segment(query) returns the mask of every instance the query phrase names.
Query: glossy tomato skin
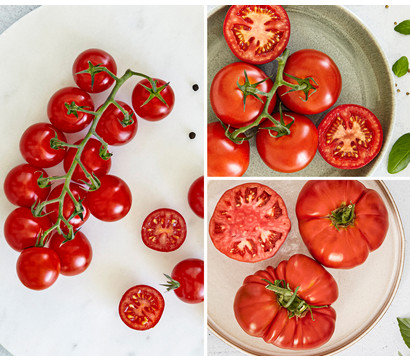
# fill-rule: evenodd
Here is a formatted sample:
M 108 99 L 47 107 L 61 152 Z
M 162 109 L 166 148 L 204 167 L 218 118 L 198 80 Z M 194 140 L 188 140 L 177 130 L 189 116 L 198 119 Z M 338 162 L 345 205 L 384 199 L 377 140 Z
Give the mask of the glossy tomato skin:
M 273 86 L 272 80 L 260 69 L 253 65 L 241 62 L 237 62 L 226 66 L 219 71 L 215 76 L 212 82 L 210 92 L 210 102 L 213 110 L 218 119 L 224 123 L 238 128 L 248 125 L 256 120 L 256 119 L 262 112 L 266 98 L 265 96 L 259 95 L 262 102 L 250 95 L 247 96 L 245 110 L 244 112 L 244 94 L 238 87 L 237 82 L 242 86 L 245 82 L 245 71 L 246 71 L 250 84 L 254 84 L 267 78 L 267 80 L 258 85 L 257 89 L 266 93 L 270 91 Z M 268 110 L 270 114 L 275 107 L 276 99 L 276 94 L 270 103 Z
M 246 277 L 241 288 L 237 291 L 234 302 L 234 309 L 235 317 L 242 329 L 249 335 L 262 338 L 266 342 L 282 348 L 295 350 L 316 348 L 326 343 L 332 336 L 335 328 L 336 312 L 330 305 L 338 298 L 338 288 L 335 279 L 318 263 L 312 259 L 302 254 L 297 254 L 280 263 L 276 268 L 269 266 L 264 270 L 259 270 L 254 274 Z M 322 308 L 312 308 L 312 315 L 309 311 L 302 316 L 290 317 L 287 309 L 280 305 L 274 292 L 265 288 L 267 284 L 266 279 L 273 283 L 277 280 L 284 280 L 294 292 L 299 285 L 297 296 L 311 306 L 327 306 Z
M 250 159 L 250 149 L 249 142 L 245 141 L 241 144 L 236 144 L 230 140 L 225 135 L 225 131 L 222 125 L 218 122 L 209 123 L 207 127 L 207 168 L 208 176 L 218 176 L 223 177 L 227 176 L 238 177 L 243 175 L 248 168 Z
M 105 67 L 115 75 L 117 74 L 117 68 L 116 63 L 112 56 L 103 50 L 94 48 L 83 51 L 83 52 L 78 55 L 74 62 L 72 69 L 73 77 L 78 87 L 87 92 L 92 93 L 99 93 L 106 90 L 111 87 L 115 79 L 105 72 L 99 72 L 94 75 L 94 81 L 92 85 L 92 76 L 86 73 L 80 74 L 77 73 L 89 69 L 89 62 L 91 62 L 93 66 L 100 65 Z
M 246 183 L 227 190 L 219 199 L 209 223 L 209 233 L 214 246 L 225 255 L 235 260 L 252 263 L 268 259 L 275 255 L 285 240 L 290 230 L 291 225 L 284 201 L 274 190 L 262 184 L 256 183 Z
M 285 49 L 288 43 L 290 36 L 290 24 L 288 16 L 282 6 L 276 5 L 235 5 L 230 7 L 225 18 L 223 29 L 225 39 L 233 54 L 242 61 L 253 64 L 264 64 L 272 61 L 278 57 Z
M 256 138 L 256 143 L 258 152 L 265 164 L 275 171 L 286 173 L 291 173 L 299 171 L 305 168 L 313 159 L 316 153 L 318 145 L 318 132 L 315 126 L 310 119 L 302 115 L 294 113 L 284 112 L 283 116 L 285 124 L 289 124 L 294 118 L 294 123 L 290 128 L 291 134 L 276 138 L 271 136 L 270 133 L 276 136 L 277 132 L 263 128 L 276 126 L 268 119 L 261 123 Z M 272 116 L 280 122 L 280 115 L 277 113 Z
M 316 81 L 316 85 L 311 81 L 317 92 L 309 91 L 309 99 L 305 101 L 305 94 L 301 91 L 296 91 L 285 94 L 291 88 L 284 86 L 278 87 L 278 94 L 280 99 L 287 108 L 294 112 L 307 115 L 320 113 L 328 109 L 335 104 L 341 92 L 342 86 L 342 78 L 339 69 L 332 59 L 324 53 L 313 49 L 302 49 L 290 55 L 285 66 L 284 73 L 300 78 L 312 77 Z M 284 80 L 291 83 L 296 84 L 296 81 L 284 75 Z
M 111 222 L 120 220 L 127 215 L 131 207 L 132 201 L 132 195 L 128 186 L 125 181 L 114 175 L 106 175 L 100 178 L 101 184 L 100 188 L 94 191 L 88 192 L 88 205 L 91 213 L 97 218 L 103 221 Z
M 55 251 L 44 247 L 31 247 L 22 251 L 18 258 L 16 267 L 17 269 L 17 274 L 21 282 L 27 287 L 33 290 L 43 290 L 51 286 L 57 280 L 60 270 L 60 261 Z
M 204 302 L 204 261 L 200 259 L 189 258 L 178 263 L 174 268 L 171 275 L 172 279 L 179 282 L 180 286 L 174 291 L 178 298 L 187 303 L 194 304 Z
M 204 218 L 204 176 L 201 176 L 192 183 L 188 191 L 188 202 L 191 208 L 195 214 L 201 218 Z
M 65 105 L 66 103 L 70 104 L 74 103 L 88 111 L 94 111 L 94 104 L 90 95 L 82 89 L 75 87 L 65 87 L 53 94 L 48 103 L 47 110 L 48 117 L 51 123 L 57 128 L 66 133 L 73 133 L 78 132 L 86 128 L 94 119 L 94 115 L 88 114 L 79 110 L 77 116 L 74 114 L 67 114 L 67 109 Z
M 132 94 L 132 106 L 137 115 L 145 120 L 152 121 L 158 121 L 163 119 L 169 115 L 174 107 L 175 99 L 174 92 L 170 85 L 166 86 L 160 93 L 166 104 L 162 103 L 157 97 L 150 100 L 147 104 L 143 105 L 150 95 L 148 90 L 145 89 L 142 85 L 152 89 L 151 83 L 146 79 L 142 79 L 135 87 Z M 157 79 L 153 79 L 156 83 L 157 88 L 158 88 L 166 84 L 165 80 Z
M 30 165 L 41 168 L 45 168 L 52 167 L 58 164 L 63 160 L 66 151 L 65 148 L 55 149 L 51 148 L 50 141 L 57 134 L 58 139 L 64 142 L 68 141 L 62 132 L 52 125 L 47 123 L 36 123 L 27 128 L 20 140 L 20 151 L 23 157 Z
M 314 258 L 325 266 L 332 268 L 353 268 L 363 263 L 367 258 L 370 252 L 380 247 L 386 236 L 389 225 L 388 212 L 380 195 L 374 190 L 366 188 L 361 182 L 354 180 L 313 180 L 306 183 L 299 194 L 296 206 L 296 213 L 298 220 L 301 237 Z M 328 214 L 343 205 L 355 204 L 355 218 L 353 223 L 347 227 L 339 226 L 338 230 L 333 224 Z

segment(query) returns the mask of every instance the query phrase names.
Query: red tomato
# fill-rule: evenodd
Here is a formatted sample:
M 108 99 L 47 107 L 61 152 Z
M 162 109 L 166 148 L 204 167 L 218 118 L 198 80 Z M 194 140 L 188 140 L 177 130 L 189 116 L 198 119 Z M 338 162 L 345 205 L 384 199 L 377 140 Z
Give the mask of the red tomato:
M 188 191 L 188 202 L 191 208 L 196 215 L 202 218 L 204 218 L 204 176 L 201 176 L 193 182 Z
M 50 191 L 50 187 L 40 188 L 37 183 L 38 178 L 42 174 L 45 179 L 49 175 L 42 169 L 26 164 L 22 164 L 13 168 L 7 175 L 4 182 L 4 192 L 8 200 L 13 204 L 17 206 L 30 207 L 36 202 L 42 202 L 46 199 Z
M 34 217 L 30 209 L 23 206 L 12 211 L 8 216 L 4 224 L 4 235 L 7 242 L 13 249 L 20 252 L 27 248 L 35 246 L 37 239 L 41 234 L 52 226 L 51 222 L 47 216 L 39 217 Z
M 147 330 L 154 327 L 159 321 L 164 310 L 165 303 L 163 297 L 159 291 L 147 285 L 137 285 L 127 290 L 122 297 L 119 304 L 119 314 L 122 321 L 130 328 L 136 330 Z
M 225 18 L 223 29 L 225 39 L 233 54 L 241 60 L 253 64 L 264 64 L 272 61 L 278 57 L 285 49 L 288 43 L 290 35 L 290 24 L 288 16 L 282 6 L 276 5 L 235 5 L 230 7 Z
M 94 138 L 90 138 L 84 147 L 80 158 L 82 163 L 86 169 L 90 174 L 95 173 L 93 174 L 99 178 L 107 174 L 111 167 L 111 157 L 105 160 L 99 155 L 100 149 L 102 145 L 100 141 Z M 69 148 L 66 155 L 64 159 L 64 170 L 68 172 L 77 153 L 77 148 Z M 78 163 L 72 175 L 72 180 L 78 182 L 83 183 L 82 180 L 88 183 L 91 181 L 86 178 L 86 176 Z M 83 138 L 75 143 L 77 145 L 81 143 Z
M 313 159 L 316 153 L 318 145 L 318 132 L 315 126 L 310 119 L 302 115 L 294 113 L 284 112 L 283 117 L 285 124 L 289 124 L 293 119 L 294 121 L 290 128 L 291 134 L 282 136 L 278 138 L 273 137 L 269 134 L 276 135 L 276 131 L 264 129 L 264 128 L 276 126 L 268 119 L 261 123 L 256 138 L 256 143 L 258 152 L 265 164 L 275 171 L 286 173 L 291 173 L 299 171 L 306 167 Z M 273 116 L 276 120 L 280 121 L 280 114 L 276 112 Z
M 48 103 L 47 112 L 50 122 L 57 128 L 66 133 L 73 133 L 78 132 L 84 129 L 93 121 L 95 115 L 88 114 L 79 110 L 76 114 L 67 114 L 68 110 L 66 104 L 72 105 L 72 102 L 88 111 L 94 111 L 94 104 L 90 95 L 83 90 L 76 87 L 66 87 L 57 91 L 51 98 Z
M 103 138 L 104 141 L 111 145 L 122 145 L 126 144 L 132 140 L 135 136 L 137 132 L 138 125 L 137 118 L 134 113 L 130 106 L 125 103 L 121 101 L 117 101 L 123 108 L 127 112 L 132 115 L 133 123 L 124 127 L 120 122 L 124 119 L 124 114 L 114 104 L 110 104 L 101 116 L 98 122 L 96 129 L 96 133 Z
M 33 290 L 43 290 L 49 287 L 57 280 L 60 269 L 60 261 L 55 251 L 44 247 L 31 247 L 22 251 L 18 258 L 16 267 L 17 269 L 17 274 L 21 282 L 27 287 Z
M 305 95 L 302 91 L 296 91 L 285 94 L 291 88 L 284 86 L 278 87 L 278 95 L 285 106 L 292 111 L 303 114 L 318 114 L 328 109 L 335 104 L 340 94 L 342 86 L 342 80 L 340 72 L 337 66 L 331 58 L 322 52 L 311 49 L 304 49 L 296 52 L 290 55 L 285 66 L 284 73 L 300 78 L 312 77 L 316 83 L 309 81 L 317 91 L 309 90 L 309 97 L 307 101 Z M 297 84 L 296 80 L 284 75 L 284 80 L 293 84 Z
M 181 214 L 172 209 L 162 208 L 154 211 L 147 216 L 143 223 L 141 232 L 142 240 L 146 246 L 154 250 L 162 252 L 168 252 L 176 250 L 182 245 L 186 237 L 187 229 L 185 221 Z
M 272 257 L 284 242 L 291 227 L 286 207 L 281 197 L 272 189 L 264 185 L 256 183 L 245 183 L 228 190 L 221 197 L 216 206 L 209 225 L 209 233 L 212 241 L 217 249 L 230 258 L 244 262 L 258 262 Z
M 335 279 L 322 266 L 312 259 L 302 254 L 297 254 L 280 263 L 276 268 L 269 266 L 264 270 L 259 270 L 253 275 L 246 277 L 241 288 L 237 291 L 234 302 L 234 311 L 237 322 L 246 333 L 252 336 L 261 337 L 266 342 L 282 348 L 295 350 L 316 348 L 326 343 L 331 337 L 335 329 L 336 311 L 330 306 L 338 297 L 338 288 Z M 276 295 L 274 290 L 267 288 L 268 281 L 286 292 L 282 295 Z M 296 298 L 291 301 L 293 293 L 296 292 Z
M 383 133 L 381 125 L 377 117 L 369 110 L 359 105 L 350 104 L 338 106 L 327 114 L 318 127 L 319 133 L 319 151 L 326 162 L 335 167 L 342 169 L 354 169 L 363 167 L 375 158 L 380 151 L 383 140 Z
M 250 149 L 249 142 L 245 141 L 241 144 L 236 144 L 230 140 L 225 135 L 225 131 L 222 125 L 218 122 L 209 123 L 207 129 L 207 166 L 208 176 L 230 176 L 234 177 L 241 176 L 245 173 L 249 165 L 250 155 Z
M 306 182 L 299 195 L 296 206 L 296 213 L 299 223 L 299 230 L 302 238 L 313 257 L 325 266 L 333 268 L 352 268 L 361 264 L 366 260 L 370 252 L 376 250 L 384 241 L 389 225 L 388 212 L 380 195 L 375 190 L 367 189 L 360 181 L 348 180 L 317 180 Z
M 66 150 L 65 148 L 55 149 L 51 148 L 50 141 L 57 133 L 57 138 L 63 142 L 67 141 L 65 136 L 62 132 L 52 125 L 47 123 L 37 123 L 26 129 L 20 140 L 20 151 L 23 157 L 30 165 L 43 168 L 53 167 L 62 161 L 65 155 Z
M 215 76 L 212 82 L 210 92 L 210 102 L 215 115 L 225 124 L 235 127 L 243 127 L 255 121 L 262 112 L 266 98 L 266 96 L 258 95 L 262 102 L 250 94 L 246 98 L 246 104 L 244 108 L 244 92 L 238 87 L 238 83 L 241 85 L 245 84 L 245 70 L 250 84 L 254 84 L 263 80 L 268 79 L 255 88 L 265 93 L 269 92 L 273 86 L 273 82 L 262 70 L 255 66 L 241 62 L 237 62 L 226 66 L 219 71 Z M 275 106 L 276 94 L 270 103 L 268 110 L 270 114 Z
M 132 94 L 132 105 L 137 115 L 146 120 L 151 121 L 159 121 L 169 115 L 173 108 L 175 100 L 175 96 L 173 90 L 169 84 L 159 93 L 166 103 L 166 104 L 156 97 L 152 98 L 149 102 L 145 103 L 148 99 L 151 92 L 144 87 L 147 87 L 152 90 L 152 84 L 146 79 L 142 79 L 135 87 Z M 163 86 L 167 83 L 160 79 L 154 79 L 157 89 Z
M 57 233 L 52 236 L 49 242 L 49 248 L 55 251 L 59 257 L 61 266 L 60 269 L 60 273 L 67 276 L 71 276 L 79 274 L 85 271 L 88 267 L 92 259 L 92 248 L 90 243 L 86 236 L 81 232 L 79 231 L 72 240 L 68 241 L 63 244 L 65 238 Z
M 103 221 L 111 222 L 120 220 L 127 215 L 131 207 L 132 199 L 132 194 L 127 184 L 123 180 L 116 176 L 110 175 L 105 175 L 100 180 L 102 185 L 96 190 L 88 193 L 88 203 L 90 211 L 95 217 Z
M 95 74 L 93 82 L 90 74 L 86 73 L 79 74 L 79 72 L 89 69 L 89 62 L 91 62 L 93 66 L 100 65 L 105 67 L 115 75 L 117 74 L 117 67 L 115 61 L 111 55 L 100 49 L 93 48 L 84 51 L 80 53 L 74 62 L 72 69 L 73 77 L 78 87 L 87 92 L 92 93 L 99 93 L 108 89 L 114 82 L 114 78 L 105 72 L 102 71 Z

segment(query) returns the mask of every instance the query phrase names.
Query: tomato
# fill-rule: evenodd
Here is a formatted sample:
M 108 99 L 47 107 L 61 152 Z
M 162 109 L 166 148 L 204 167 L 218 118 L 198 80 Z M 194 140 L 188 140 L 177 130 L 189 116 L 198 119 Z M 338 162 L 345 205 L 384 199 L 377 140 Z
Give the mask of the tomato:
M 304 49 L 296 52 L 290 55 L 284 68 L 284 80 L 295 85 L 297 81 L 285 75 L 286 73 L 299 78 L 303 78 L 312 77 L 315 81 L 309 80 L 316 90 L 310 90 L 307 102 L 306 97 L 303 91 L 297 91 L 285 93 L 291 89 L 285 85 L 278 88 L 278 95 L 285 106 L 291 111 L 303 114 L 317 114 L 325 111 L 335 104 L 341 92 L 342 84 L 342 78 L 339 69 L 332 59 L 324 53 L 313 49 Z
M 236 144 L 227 138 L 223 127 L 218 121 L 213 123 L 209 123 L 207 127 L 207 168 L 208 176 L 230 176 L 234 177 L 241 176 L 245 173 L 249 165 L 250 155 L 250 147 L 248 141 L 244 141 L 240 144 Z
M 255 84 L 263 80 L 268 79 L 255 87 L 265 93 L 269 92 L 273 86 L 272 80 L 260 69 L 254 65 L 238 62 L 226 66 L 219 71 L 215 76 L 212 82 L 210 90 L 210 102 L 213 110 L 218 119 L 224 123 L 236 127 L 243 127 L 255 121 L 258 116 L 262 113 L 266 97 L 262 95 L 258 95 L 259 99 L 251 95 L 246 96 L 246 103 L 244 108 L 244 93 L 238 86 L 238 82 L 241 86 L 246 83 L 245 74 L 245 70 L 250 84 Z M 269 114 L 273 111 L 276 100 L 275 94 L 268 108 Z
M 111 222 L 120 220 L 127 215 L 131 207 L 132 199 L 132 194 L 127 184 L 123 180 L 116 176 L 112 175 L 105 175 L 100 180 L 102 185 L 96 190 L 88 193 L 88 203 L 91 214 L 103 221 Z
M 282 6 L 276 5 L 235 5 L 230 7 L 224 21 L 223 30 L 224 36 L 227 43 L 233 54 L 241 60 L 253 64 L 264 64 L 272 61 L 278 57 L 285 49 L 288 43 L 290 35 L 290 24 L 288 16 Z
M 78 132 L 86 128 L 94 119 L 94 115 L 79 111 L 75 113 L 67 114 L 68 110 L 66 104 L 70 105 L 74 103 L 88 111 L 94 111 L 94 104 L 90 95 L 83 90 L 76 87 L 66 87 L 59 90 L 50 98 L 47 109 L 48 118 L 55 127 L 66 133 L 73 133 Z
M 127 290 L 122 297 L 119 304 L 119 314 L 122 321 L 130 328 L 136 330 L 147 330 L 157 325 L 163 313 L 165 304 L 163 297 L 159 291 L 148 285 L 137 285 Z
M 326 343 L 332 336 L 335 328 L 336 312 L 330 305 L 338 299 L 338 288 L 335 279 L 322 266 L 312 259 L 302 254 L 297 254 L 279 263 L 276 268 L 269 266 L 264 270 L 259 270 L 253 275 L 246 277 L 241 288 L 237 291 L 234 302 L 234 311 L 237 322 L 246 333 L 252 336 L 260 337 L 266 342 L 282 348 L 295 350 L 316 348 Z M 284 295 L 277 295 L 271 285 L 267 289 L 268 281 L 280 288 L 279 291 L 284 291 Z M 296 291 L 296 299 L 290 299 Z
M 50 191 L 50 187 L 42 188 L 39 187 L 37 181 L 41 174 L 42 174 L 45 179 L 49 175 L 42 169 L 26 164 L 22 164 L 13 168 L 7 175 L 4 182 L 4 192 L 8 200 L 13 204 L 17 206 L 30 207 L 36 202 L 42 202 L 46 199 Z
M 101 116 L 98 122 L 96 129 L 96 133 L 103 138 L 103 140 L 110 145 L 122 145 L 126 144 L 132 140 L 135 136 L 137 132 L 138 127 L 138 123 L 135 114 L 129 105 L 121 101 L 116 102 L 121 105 L 125 111 L 132 115 L 133 123 L 126 126 L 124 126 L 120 123 L 124 118 L 124 114 L 114 104 L 110 104 Z
M 361 264 L 366 260 L 370 252 L 380 247 L 384 240 L 389 226 L 388 212 L 380 195 L 375 190 L 367 189 L 360 181 L 350 180 L 318 180 L 306 182 L 298 197 L 296 208 L 300 234 L 307 247 L 314 258 L 325 266 L 333 268 L 352 268 Z
M 204 218 L 204 176 L 201 176 L 192 183 L 188 191 L 188 201 L 189 205 L 193 211 L 196 215 L 202 218 Z
M 99 178 L 107 174 L 111 167 L 111 158 L 104 160 L 99 154 L 102 144 L 98 139 L 90 138 L 84 147 L 80 158 L 82 163 L 86 169 L 90 174 L 95 173 L 93 174 Z M 77 148 L 69 148 L 66 155 L 64 159 L 64 170 L 68 172 L 77 153 Z M 86 176 L 78 163 L 71 178 L 74 181 L 82 183 L 84 181 L 88 183 L 91 181 L 86 178 Z M 74 143 L 77 145 L 81 143 L 83 139 L 82 139 Z
M 78 87 L 87 92 L 92 93 L 99 93 L 108 89 L 114 82 L 114 78 L 105 72 L 104 71 L 98 72 L 94 75 L 93 82 L 90 73 L 83 73 L 79 74 L 79 72 L 89 69 L 89 61 L 93 66 L 100 65 L 105 67 L 115 75 L 117 74 L 117 67 L 115 61 L 112 56 L 103 50 L 93 48 L 84 51 L 78 55 L 73 64 L 72 71 L 74 80 Z
M 145 87 L 152 89 L 152 84 L 146 79 L 142 79 L 135 87 L 132 93 L 132 105 L 137 115 L 146 120 L 151 121 L 158 121 L 163 119 L 170 114 L 174 106 L 175 98 L 174 92 L 170 85 L 168 85 L 162 90 L 159 93 L 165 102 L 164 104 L 159 98 L 155 97 L 146 103 L 151 93 Z M 157 89 L 166 85 L 166 82 L 160 79 L 153 79 L 156 84 Z
M 268 118 L 262 122 L 259 128 L 256 138 L 256 143 L 258 152 L 265 164 L 275 171 L 286 173 L 291 173 L 299 171 L 306 167 L 313 159 L 316 153 L 318 145 L 318 132 L 315 126 L 310 119 L 302 115 L 288 112 L 283 112 L 283 118 L 286 125 L 295 120 L 290 128 L 291 134 L 282 136 L 278 138 L 273 137 L 269 134 L 276 135 L 276 131 L 264 129 L 264 128 L 276 126 Z M 280 113 L 272 115 L 276 120 L 280 121 Z
M 209 224 L 209 233 L 214 246 L 225 255 L 233 259 L 244 262 L 257 262 L 273 257 L 285 240 L 290 229 L 291 225 L 283 199 L 273 190 L 267 186 L 257 183 L 245 183 L 228 190 L 222 195 L 215 208 Z
M 175 210 L 166 208 L 161 208 L 150 213 L 146 218 L 143 223 L 141 231 L 142 240 L 146 246 L 154 250 L 162 252 L 168 252 L 176 250 L 182 245 L 185 240 L 187 232 L 186 222 L 181 214 Z
M 4 225 L 4 235 L 7 242 L 13 249 L 20 252 L 29 247 L 35 246 L 37 239 L 41 234 L 52 226 L 51 222 L 47 216 L 39 217 L 34 217 L 30 209 L 23 207 L 19 207 L 11 212 L 6 219 Z
M 363 167 L 375 158 L 380 151 L 383 140 L 383 133 L 381 125 L 377 117 L 371 111 L 360 105 L 348 104 L 339 106 L 329 112 L 321 122 L 318 128 L 319 132 L 319 151 L 326 162 L 335 167 L 342 169 L 354 169 Z
M 44 247 L 30 247 L 21 252 L 18 258 L 16 267 L 17 269 L 17 274 L 21 282 L 27 287 L 33 290 L 43 290 L 49 287 L 57 280 L 60 269 L 60 261 L 55 251 Z
M 85 271 L 88 267 L 92 259 L 92 248 L 90 242 L 82 232 L 78 231 L 73 239 L 64 243 L 65 239 L 63 236 L 56 233 L 52 236 L 49 242 L 49 248 L 55 251 L 59 257 L 61 266 L 60 269 L 60 273 L 67 276 L 77 275 Z
M 55 149 L 51 148 L 50 143 L 57 133 L 57 137 L 60 141 L 67 142 L 65 135 L 62 132 L 52 125 L 47 123 L 36 123 L 27 128 L 20 140 L 20 151 L 23 157 L 30 165 L 43 168 L 53 167 L 62 161 L 65 155 L 66 150 L 65 148 Z

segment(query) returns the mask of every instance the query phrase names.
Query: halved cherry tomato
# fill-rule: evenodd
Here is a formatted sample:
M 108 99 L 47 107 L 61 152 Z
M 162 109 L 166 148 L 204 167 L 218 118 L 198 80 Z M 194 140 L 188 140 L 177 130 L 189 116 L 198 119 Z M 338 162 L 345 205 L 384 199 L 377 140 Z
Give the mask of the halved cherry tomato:
M 188 202 L 191 208 L 196 215 L 202 218 L 204 218 L 204 176 L 201 176 L 193 182 L 188 191 Z

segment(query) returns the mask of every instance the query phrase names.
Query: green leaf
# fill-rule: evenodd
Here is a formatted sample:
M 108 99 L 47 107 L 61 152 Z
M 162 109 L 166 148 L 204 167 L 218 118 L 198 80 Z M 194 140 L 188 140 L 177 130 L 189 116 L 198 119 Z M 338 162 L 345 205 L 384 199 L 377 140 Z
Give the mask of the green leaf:
M 409 62 L 407 57 L 405 56 L 403 56 L 395 62 L 392 68 L 392 69 L 394 73 L 397 77 L 401 77 L 408 73 L 409 67 Z
M 389 155 L 388 164 L 388 173 L 394 174 L 399 172 L 406 168 L 410 161 L 410 133 L 408 133 L 403 135 L 396 141 L 391 150 Z
M 410 348 L 410 318 L 397 318 L 399 327 L 400 328 L 400 332 L 404 341 L 408 348 Z
M 403 21 L 396 26 L 395 26 L 394 30 L 402 34 L 406 35 L 410 35 L 410 20 L 406 20 L 404 21 Z

